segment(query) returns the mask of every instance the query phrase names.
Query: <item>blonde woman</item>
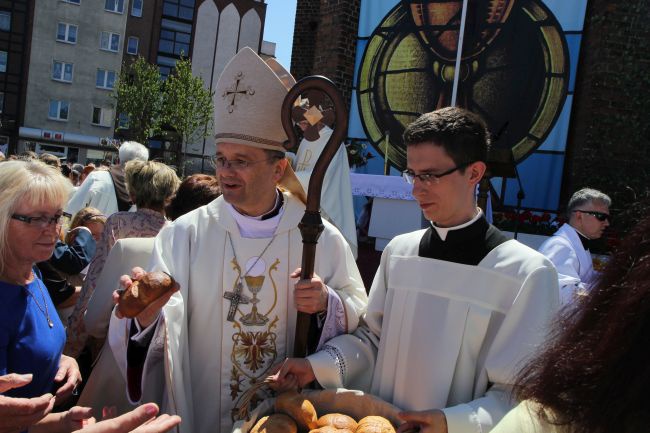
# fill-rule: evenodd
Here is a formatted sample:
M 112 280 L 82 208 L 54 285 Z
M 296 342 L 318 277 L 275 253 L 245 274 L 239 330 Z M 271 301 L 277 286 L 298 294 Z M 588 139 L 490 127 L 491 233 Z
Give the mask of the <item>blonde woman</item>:
M 96 254 L 90 264 L 88 272 L 82 288 L 80 297 L 69 320 L 67 331 L 68 341 L 64 352 L 71 356 L 77 357 L 84 347 L 87 339 L 83 318 L 89 300 L 92 295 L 111 248 L 117 240 L 125 238 L 144 237 L 155 237 L 159 231 L 166 223 L 164 209 L 167 202 L 179 186 L 180 181 L 173 169 L 160 162 L 133 160 L 127 163 L 125 169 L 125 178 L 129 195 L 137 207 L 137 212 L 118 212 L 108 217 L 100 242 L 98 242 Z
M 18 398 L 3 402 L 3 409 L 7 405 L 20 404 L 20 398 L 34 399 L 33 407 L 43 403 L 40 414 L 34 415 L 42 417 L 51 411 L 55 403 L 61 403 L 82 380 L 76 360 L 61 354 L 65 341 L 65 331 L 46 288 L 34 269 L 35 263 L 49 259 L 57 242 L 64 206 L 71 186 L 59 171 L 38 161 L 3 161 L 0 174 L 0 268 L 0 376 L 11 374 L 32 374 L 29 383 L 19 388 L 3 391 L 3 396 Z M 75 409 L 62 416 L 69 422 L 69 430 L 89 413 Z

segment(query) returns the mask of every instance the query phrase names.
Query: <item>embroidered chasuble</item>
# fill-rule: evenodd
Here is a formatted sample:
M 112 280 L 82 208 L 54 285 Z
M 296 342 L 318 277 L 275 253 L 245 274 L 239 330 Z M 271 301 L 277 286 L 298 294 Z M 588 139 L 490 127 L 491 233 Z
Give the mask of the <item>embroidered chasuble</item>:
M 322 351 L 308 357 L 319 383 L 326 388 L 342 387 L 370 392 L 405 410 L 443 409 L 446 415 L 449 433 L 487 431 L 510 409 L 509 390 L 514 376 L 524 361 L 532 355 L 545 340 L 548 322 L 556 312 L 558 304 L 557 275 L 551 263 L 540 254 L 514 240 L 507 240 L 479 214 L 472 224 L 457 230 L 439 231 L 447 236 L 443 241 L 435 227 L 394 237 L 385 249 L 370 292 L 367 312 L 353 336 L 338 336 L 326 343 Z
M 352 196 L 349 164 L 346 151 L 344 146 L 340 146 L 325 174 L 321 196 L 321 202 L 322 216 L 332 223 L 339 229 L 350 245 L 354 255 L 356 258 L 358 246 Z M 324 126 L 320 131 L 320 138 L 314 141 L 302 140 L 296 154 L 294 166 L 295 173 L 304 190 L 308 191 L 309 180 L 315 165 L 333 132 L 331 128 Z
M 179 414 L 183 420 L 179 431 L 185 433 L 230 432 L 233 424 L 231 411 L 248 388 L 268 376 L 270 367 L 292 354 L 296 312 L 293 300 L 293 286 L 297 280 L 288 277 L 301 263 L 302 239 L 297 226 L 304 213 L 304 205 L 289 194 L 284 193 L 284 208 L 273 237 L 255 238 L 242 238 L 236 221 L 223 197 L 180 218 L 160 232 L 156 240 L 150 269 L 163 270 L 173 276 L 181 287 L 165 306 L 156 326 L 155 334 L 149 347 L 141 386 L 145 395 L 152 395 L 148 390 L 156 385 L 146 382 L 156 368 L 165 379 L 164 390 L 156 400 L 162 404 L 161 413 Z M 348 245 L 338 231 L 325 221 L 325 229 L 318 243 L 315 271 L 338 297 L 341 314 L 337 316 L 329 307 L 335 303 L 330 295 L 327 321 L 337 320 L 343 329 L 351 332 L 356 328 L 367 301 L 362 281 Z M 118 364 L 124 364 L 124 331 L 130 320 L 113 320 L 120 323 L 110 332 L 118 338 L 109 339 Z M 155 363 L 151 354 L 162 350 L 164 362 Z M 268 397 L 261 391 L 253 401 Z M 232 321 L 227 319 L 232 312 Z

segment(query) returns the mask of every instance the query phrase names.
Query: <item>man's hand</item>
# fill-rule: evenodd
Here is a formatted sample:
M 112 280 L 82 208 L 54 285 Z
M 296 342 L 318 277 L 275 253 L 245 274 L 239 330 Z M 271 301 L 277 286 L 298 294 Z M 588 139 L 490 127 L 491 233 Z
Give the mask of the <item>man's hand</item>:
M 273 382 L 272 387 L 278 391 L 282 391 L 299 387 L 303 387 L 315 380 L 315 376 L 313 370 L 309 361 L 301 358 L 287 358 L 282 364 L 276 374 L 269 377 Z
M 315 274 L 311 279 L 302 279 L 295 283 L 294 298 L 295 305 L 298 311 L 310 314 L 326 311 L 328 306 L 328 298 L 329 294 L 326 286 L 318 275 Z M 300 278 L 301 268 L 297 268 L 290 276 L 292 278 Z
M 79 430 L 84 433 L 163 433 L 170 430 L 181 422 L 180 416 L 171 416 L 166 414 L 156 417 L 159 411 L 158 406 L 152 403 L 148 403 L 140 406 L 132 411 L 125 414 L 119 417 L 102 421 Z
M 169 300 L 173 294 L 179 290 L 178 284 L 176 283 L 173 289 L 167 292 L 147 306 L 136 318 L 141 328 L 146 328 L 157 320 L 163 307 Z M 120 278 L 120 284 L 125 290 L 130 287 L 134 280 L 137 280 L 143 277 L 146 273 L 141 267 L 134 267 L 131 272 L 131 277 L 124 275 Z M 117 291 L 113 293 L 113 301 L 116 305 L 119 304 L 119 294 Z M 123 318 L 118 307 L 116 310 L 116 316 L 119 318 Z
M 42 396 L 29 399 L 23 398 L 13 398 L 0 395 L 0 433 L 17 433 L 26 430 L 51 412 L 55 401 L 53 395 L 48 393 Z M 0 376 L 0 393 L 3 393 L 11 389 L 18 388 L 26 385 L 31 382 L 33 376 L 31 374 L 23 375 L 13 374 Z
M 56 392 L 55 396 L 57 401 L 57 405 L 65 401 L 70 397 L 77 386 L 82 382 L 82 378 L 79 367 L 75 359 L 71 357 L 62 354 L 59 363 L 59 368 L 54 378 L 54 382 L 61 385 Z
M 446 418 L 444 412 L 438 409 L 432 409 L 434 410 L 422 411 L 407 411 L 399 413 L 398 416 L 406 422 L 399 426 L 397 433 L 405 433 L 413 430 L 422 433 L 448 433 Z

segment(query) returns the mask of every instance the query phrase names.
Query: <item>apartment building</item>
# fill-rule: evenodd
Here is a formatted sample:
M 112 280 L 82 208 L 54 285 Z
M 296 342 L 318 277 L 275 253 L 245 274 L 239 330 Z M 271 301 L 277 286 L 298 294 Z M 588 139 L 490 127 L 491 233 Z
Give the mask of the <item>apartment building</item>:
M 12 142 L 11 152 L 31 150 L 50 153 L 82 162 L 113 157 L 118 142 L 129 137 L 128 132 L 115 135 L 115 101 L 112 96 L 114 85 L 123 64 L 142 56 L 148 61 L 159 66 L 163 79 L 171 73 L 177 60 L 183 56 L 192 58 L 194 74 L 202 77 L 207 89 L 212 90 L 222 70 L 233 55 L 245 45 L 272 56 L 274 44 L 261 41 L 267 4 L 260 0 L 0 0 L 0 101 L 1 113 L 0 144 Z M 210 170 L 207 160 L 214 152 L 213 139 L 187 145 L 185 151 L 194 162 L 192 171 Z M 147 143 L 156 157 L 175 150 L 173 137 L 161 136 Z
M 23 124 L 20 128 L 19 150 L 31 149 L 37 152 L 45 151 L 77 160 L 100 159 L 110 155 L 114 121 L 115 117 L 114 101 L 111 96 L 115 80 L 121 68 L 125 30 L 128 13 L 128 0 L 35 0 L 34 6 L 28 79 Z
M 31 15 L 30 10 L 30 2 L 26 0 L 0 0 L 0 151 L 7 154 L 8 150 L 15 147 L 18 137 L 18 128 L 22 121 L 23 105 L 26 82 L 26 73 L 28 66 L 28 47 L 30 26 L 29 19 Z

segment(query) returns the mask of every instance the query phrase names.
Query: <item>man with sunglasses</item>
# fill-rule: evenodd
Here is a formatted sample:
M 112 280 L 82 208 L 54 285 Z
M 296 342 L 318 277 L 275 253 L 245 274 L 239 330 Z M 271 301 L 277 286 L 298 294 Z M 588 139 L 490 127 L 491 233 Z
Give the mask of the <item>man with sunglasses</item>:
M 589 249 L 594 240 L 601 238 L 604 231 L 610 224 L 610 218 L 609 208 L 611 204 L 611 198 L 600 191 L 589 188 L 583 188 L 573 194 L 568 203 L 567 210 L 568 222 L 559 228 L 554 235 L 547 240 L 540 246 L 539 251 L 551 260 L 558 271 L 560 291 L 560 297 L 562 304 L 571 303 L 578 296 L 584 295 L 595 281 L 597 275 L 593 268 L 592 259 Z
M 510 390 L 521 361 L 529 357 L 544 340 L 547 323 L 558 307 L 557 275 L 550 261 L 537 252 L 505 236 L 487 221 L 476 203 L 475 188 L 485 173 L 489 140 L 486 125 L 477 115 L 456 107 L 449 107 L 422 115 L 403 132 L 407 155 L 406 180 L 413 185 L 413 194 L 430 224 L 429 228 L 397 236 L 385 248 L 369 296 L 368 309 L 354 335 L 341 335 L 327 342 L 322 351 L 309 356 L 306 360 L 292 359 L 287 361 L 279 373 L 280 379 L 292 373 L 302 383 L 315 379 L 325 388 L 360 389 L 378 396 L 407 411 L 400 416 L 406 421 L 398 432 L 415 427 L 426 433 L 488 432 L 511 407 Z

